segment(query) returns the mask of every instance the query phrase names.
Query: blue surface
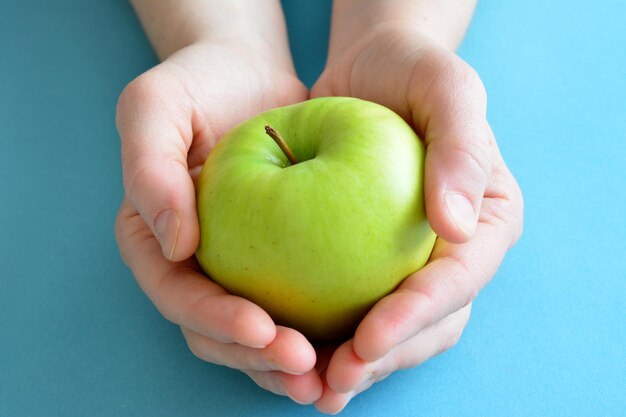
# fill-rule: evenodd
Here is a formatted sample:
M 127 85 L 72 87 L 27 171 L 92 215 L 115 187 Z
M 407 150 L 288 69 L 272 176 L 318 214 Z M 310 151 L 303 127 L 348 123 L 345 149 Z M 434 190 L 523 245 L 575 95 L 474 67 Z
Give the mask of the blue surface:
M 111 228 L 122 193 L 119 143 L 113 122 L 116 97 L 127 82 L 157 62 L 132 11 L 124 1 L 58 1 L 4 2 L 0 16 L 0 347 L 0 416 L 295 416 L 318 415 L 312 407 L 304 408 L 259 389 L 241 373 L 201 362 L 189 353 L 177 327 L 162 319 L 139 289 L 119 257 Z M 464 336 L 459 346 L 414 370 L 399 372 L 355 399 L 342 416 L 626 416 L 626 23 L 626 1 L 543 1 L 482 1 L 460 53 L 480 72 L 490 94 L 489 116 L 505 157 L 526 194 L 526 231 L 520 243 L 511 251 L 493 282 L 480 294 Z M 296 65 L 304 80 L 310 84 L 324 65 L 327 36 L 329 1 L 285 1 Z

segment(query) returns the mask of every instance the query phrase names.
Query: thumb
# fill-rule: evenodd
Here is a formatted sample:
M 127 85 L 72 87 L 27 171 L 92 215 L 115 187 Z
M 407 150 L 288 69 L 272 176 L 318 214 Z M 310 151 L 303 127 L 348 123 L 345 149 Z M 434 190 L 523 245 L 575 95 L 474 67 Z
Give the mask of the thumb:
M 486 119 L 486 95 L 481 81 L 468 65 L 450 66 L 441 72 L 431 87 L 425 101 L 428 114 L 428 122 L 425 131 L 426 152 L 425 167 L 425 193 L 427 217 L 434 231 L 445 240 L 454 243 L 461 243 L 471 238 L 475 231 L 485 191 L 491 181 L 492 163 L 492 134 Z
M 152 70 L 130 83 L 121 94 L 118 104 L 116 120 L 122 143 L 122 154 L 124 185 L 127 197 L 156 237 L 166 258 L 173 261 L 180 261 L 191 257 L 198 246 L 199 232 L 195 199 L 195 188 L 187 168 L 187 153 L 193 137 L 191 123 L 192 109 L 181 90 L 174 82 Z

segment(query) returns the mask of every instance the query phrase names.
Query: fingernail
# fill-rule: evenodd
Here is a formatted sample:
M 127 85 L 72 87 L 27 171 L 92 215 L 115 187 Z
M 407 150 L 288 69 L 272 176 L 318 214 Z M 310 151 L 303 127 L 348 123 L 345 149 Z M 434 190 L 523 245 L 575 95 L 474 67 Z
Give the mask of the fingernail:
M 155 223 L 156 236 L 161 246 L 163 252 L 167 259 L 172 259 L 176 246 L 180 222 L 179 217 L 173 209 L 166 209 L 161 211 L 156 218 Z
M 456 192 L 447 192 L 444 197 L 444 201 L 450 218 L 456 227 L 467 236 L 471 236 L 474 231 L 476 223 L 476 214 L 472 203 L 465 194 Z

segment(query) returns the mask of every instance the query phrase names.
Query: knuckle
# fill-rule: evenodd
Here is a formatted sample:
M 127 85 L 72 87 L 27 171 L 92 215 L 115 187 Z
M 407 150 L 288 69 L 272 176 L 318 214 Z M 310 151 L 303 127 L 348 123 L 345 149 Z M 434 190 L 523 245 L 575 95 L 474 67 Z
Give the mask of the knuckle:
M 214 295 L 210 294 L 202 296 L 193 302 L 185 312 L 184 317 L 181 317 L 181 321 L 184 322 L 192 321 L 196 317 L 203 317 L 212 312 L 212 306 L 214 302 Z
M 428 288 L 417 288 L 396 291 L 397 296 L 403 296 L 403 299 L 395 300 L 396 308 L 389 309 L 388 313 L 381 317 L 380 327 L 386 332 L 391 332 L 391 334 L 403 334 L 412 333 L 416 325 L 420 326 L 424 326 L 428 320 L 433 314 L 436 304 L 436 295 L 430 292 Z
M 492 167 L 489 149 L 486 142 L 479 141 L 466 141 L 455 143 L 449 152 L 461 163 L 456 165 L 462 167 L 462 173 L 465 180 L 480 184 L 487 184 L 491 178 L 492 174 Z
M 129 83 L 122 91 L 118 100 L 118 114 L 128 106 L 133 105 L 155 96 L 162 88 L 164 84 L 164 78 L 159 71 L 151 70 L 140 75 Z
M 132 161 L 124 161 L 123 184 L 125 192 L 131 202 L 135 204 L 152 227 L 156 217 L 163 208 L 180 207 L 189 197 L 190 188 L 186 187 L 183 181 L 189 174 L 184 164 L 174 157 L 164 156 L 160 158 L 146 156 L 136 158 Z
M 476 102 L 477 100 L 486 107 L 487 96 L 485 87 L 479 74 L 473 67 L 463 60 L 457 57 L 454 58 L 452 65 L 448 66 L 448 70 L 452 73 L 450 76 L 454 81 L 454 83 L 459 90 L 465 92 L 469 98 L 470 97 Z
M 463 81 L 466 87 L 473 93 L 474 97 L 479 99 L 486 104 L 487 98 L 487 93 L 481 78 L 477 71 L 472 67 L 468 64 L 463 61 Z
M 151 183 L 151 178 L 158 174 L 159 170 L 154 161 L 150 158 L 137 157 L 133 161 L 124 158 L 123 163 L 123 184 L 127 195 L 131 198 L 135 197 L 138 193 L 137 191 L 143 189 L 144 183 Z
M 514 221 L 514 214 L 511 201 L 504 199 L 492 199 L 482 206 L 480 220 L 488 224 L 500 227 L 508 228 L 510 224 Z
M 384 319 L 383 323 L 384 327 L 388 328 L 392 334 L 401 334 L 405 333 L 412 328 L 412 324 L 419 321 L 419 316 L 412 311 L 407 311 L 403 314 L 391 314 Z
M 488 204 L 484 204 L 481 213 L 481 220 L 489 224 L 498 226 L 502 231 L 508 242 L 511 248 L 519 240 L 523 232 L 524 204 L 522 192 L 518 184 L 510 172 L 505 169 L 497 169 L 494 174 L 501 192 L 490 198 Z
M 125 116 L 137 106 L 141 99 L 146 97 L 151 88 L 148 88 L 147 83 L 144 79 L 146 78 L 144 73 L 129 83 L 121 92 L 117 102 L 116 111 L 116 124 L 118 131 L 122 130 L 125 120 Z
M 144 113 L 150 109 L 159 108 L 163 109 L 170 114 L 179 114 L 183 111 L 186 111 L 188 102 L 184 99 L 185 95 L 185 88 L 181 81 L 169 70 L 161 64 L 140 75 L 125 86 L 119 96 L 116 108 L 116 124 L 120 133 L 128 122 L 135 122 L 137 113 Z
M 457 57 L 445 68 L 449 74 L 447 78 L 452 81 L 453 85 L 457 91 L 461 92 L 461 97 L 466 100 L 471 100 L 473 108 L 476 104 L 480 104 L 481 110 L 486 110 L 487 96 L 486 90 L 479 74 L 473 67 L 463 60 Z
M 472 275 L 471 267 L 469 266 L 461 259 L 450 258 L 450 261 L 454 264 L 449 274 L 440 280 L 443 289 L 442 293 L 452 294 L 457 301 L 459 308 L 467 306 L 475 299 L 481 289 L 470 278 Z
M 147 227 L 144 221 L 132 207 L 128 201 L 124 200 L 116 216 L 114 227 L 115 236 L 121 258 L 128 267 L 135 272 L 136 268 L 137 251 L 135 249 L 140 245 L 145 244 L 147 240 L 154 237 Z

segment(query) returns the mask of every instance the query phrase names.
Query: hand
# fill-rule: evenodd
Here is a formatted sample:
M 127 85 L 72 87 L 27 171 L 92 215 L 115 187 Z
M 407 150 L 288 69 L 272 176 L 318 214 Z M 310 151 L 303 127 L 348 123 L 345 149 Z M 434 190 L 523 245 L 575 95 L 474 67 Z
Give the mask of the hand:
M 313 368 L 316 360 L 315 352 L 304 336 L 294 330 L 275 325 L 267 313 L 253 303 L 230 294 L 203 275 L 193 257 L 199 238 L 193 181 L 210 151 L 222 135 L 237 123 L 270 108 L 298 102 L 307 98 L 307 90 L 298 80 L 291 65 L 281 65 L 284 60 L 261 47 L 214 41 L 194 44 L 179 51 L 129 84 L 120 97 L 117 113 L 117 123 L 122 142 L 125 195 L 116 223 L 116 235 L 122 257 L 132 270 L 139 284 L 163 315 L 180 326 L 192 352 L 204 360 L 242 370 L 261 386 L 278 394 L 287 395 L 299 403 L 311 403 L 321 395 L 322 385 L 319 375 Z
M 315 403 L 320 412 L 338 413 L 354 396 L 396 370 L 415 366 L 456 344 L 469 317 L 472 300 L 496 272 L 506 252 L 518 239 L 522 230 L 523 204 L 520 189 L 503 161 L 486 118 L 486 95 L 482 83 L 474 70 L 454 54 L 411 26 L 395 24 L 370 26 L 367 35 L 335 54 L 331 54 L 327 67 L 312 91 L 312 96 L 352 96 L 380 103 L 396 111 L 416 129 L 426 146 L 425 177 L 425 195 L 427 216 L 432 227 L 439 236 L 428 264 L 424 268 L 408 277 L 395 292 L 378 302 L 360 324 L 353 339 L 340 346 L 333 354 L 326 370 L 323 396 Z

